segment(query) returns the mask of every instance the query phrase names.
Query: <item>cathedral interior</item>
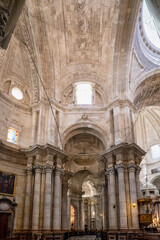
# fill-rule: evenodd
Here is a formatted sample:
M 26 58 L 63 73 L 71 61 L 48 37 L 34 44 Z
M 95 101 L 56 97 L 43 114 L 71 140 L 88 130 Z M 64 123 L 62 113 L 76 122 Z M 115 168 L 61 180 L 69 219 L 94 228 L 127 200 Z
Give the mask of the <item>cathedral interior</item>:
M 153 234 L 160 235 L 160 0 L 4 0 L 0 0 L 0 153 L 0 239 L 30 240 L 35 239 L 57 239 L 66 239 L 65 233 L 72 234 L 97 231 L 106 234 L 104 239 L 125 240 L 130 239 L 127 234 Z

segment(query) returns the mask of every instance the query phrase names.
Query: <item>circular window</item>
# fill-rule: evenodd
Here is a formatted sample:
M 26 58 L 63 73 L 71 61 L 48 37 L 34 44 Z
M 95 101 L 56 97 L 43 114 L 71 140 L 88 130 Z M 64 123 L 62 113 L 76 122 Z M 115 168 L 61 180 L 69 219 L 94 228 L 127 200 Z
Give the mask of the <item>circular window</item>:
M 23 99 L 23 95 L 22 91 L 18 88 L 14 87 L 13 89 L 12 87 L 11 93 L 14 98 L 18 100 L 22 100 Z
M 159 10 L 158 11 L 158 7 L 156 12 L 155 7 L 151 1 L 145 0 L 143 2 L 143 8 L 142 15 L 143 25 L 145 32 L 146 35 L 151 44 L 155 47 L 159 49 L 160 49 L 160 39 L 159 24 L 159 20 L 157 16 Z

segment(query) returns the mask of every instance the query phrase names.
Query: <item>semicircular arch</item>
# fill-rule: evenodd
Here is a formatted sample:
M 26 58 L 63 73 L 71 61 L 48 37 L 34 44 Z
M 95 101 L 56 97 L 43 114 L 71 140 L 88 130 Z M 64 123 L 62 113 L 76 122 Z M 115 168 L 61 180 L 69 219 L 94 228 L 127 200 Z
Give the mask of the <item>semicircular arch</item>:
M 72 137 L 78 134 L 85 133 L 87 133 L 95 136 L 101 140 L 105 147 L 106 149 L 107 147 L 107 143 L 109 139 L 108 134 L 104 128 L 98 126 L 94 123 L 90 122 L 84 123 L 84 122 L 82 123 L 77 123 L 73 125 L 72 125 L 63 131 L 62 136 L 63 148 L 68 140 Z

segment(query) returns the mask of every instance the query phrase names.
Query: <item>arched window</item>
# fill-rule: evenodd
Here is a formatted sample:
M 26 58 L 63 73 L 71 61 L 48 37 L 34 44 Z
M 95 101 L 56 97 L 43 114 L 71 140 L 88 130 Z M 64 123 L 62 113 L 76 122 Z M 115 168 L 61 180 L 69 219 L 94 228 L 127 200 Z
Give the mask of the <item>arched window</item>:
M 146 35 L 148 39 L 151 43 L 155 47 L 160 49 L 160 28 L 159 30 L 160 22 L 160 18 L 159 20 L 160 14 L 160 6 L 154 6 L 152 1 L 150 0 L 144 0 L 143 3 L 143 10 L 142 15 L 143 25 Z
M 93 91 L 91 83 L 78 83 L 77 82 L 75 91 L 76 99 L 76 104 L 92 104 L 93 102 Z

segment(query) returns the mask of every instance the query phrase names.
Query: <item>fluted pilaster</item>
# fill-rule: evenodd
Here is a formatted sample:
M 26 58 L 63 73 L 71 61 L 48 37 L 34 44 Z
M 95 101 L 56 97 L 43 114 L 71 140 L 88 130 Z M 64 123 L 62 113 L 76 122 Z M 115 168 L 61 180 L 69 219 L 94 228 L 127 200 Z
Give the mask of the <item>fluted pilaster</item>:
M 108 184 L 109 201 L 109 229 L 117 229 L 117 214 L 116 197 L 116 184 L 115 175 L 115 171 L 114 167 L 112 167 L 108 169 L 107 168 Z
M 52 175 L 53 167 L 51 165 L 47 164 L 44 169 L 46 174 L 45 179 L 45 185 L 44 206 L 44 210 L 43 225 L 43 229 L 48 230 L 52 229 L 51 228 L 51 200 L 52 188 L 51 190 Z
M 68 182 L 65 182 L 64 180 L 62 187 L 62 230 L 68 230 L 67 215 L 67 203 L 68 199 L 67 195 L 68 187 Z
M 30 227 L 30 218 L 31 202 L 31 197 L 32 191 L 31 193 L 32 185 L 32 167 L 27 167 L 26 170 L 27 177 L 26 184 L 25 202 L 24 211 L 24 217 L 23 228 L 25 229 L 29 229 Z
M 120 228 L 123 229 L 127 229 L 128 225 L 127 224 L 127 216 L 126 199 L 125 182 L 125 175 L 124 177 L 125 166 L 122 164 L 118 164 L 116 167 L 118 174 L 118 178 L 119 194 L 119 203 L 120 219 Z
M 131 210 L 132 222 L 131 224 L 133 229 L 138 229 L 139 227 L 138 214 L 137 197 L 136 180 L 135 176 L 136 168 L 135 164 L 131 164 L 127 167 L 129 167 L 129 175 L 130 191 L 131 206 Z M 132 204 L 135 203 L 135 206 Z
M 141 169 L 142 168 L 138 167 L 136 169 L 136 187 L 137 193 L 137 197 L 139 200 L 142 196 L 140 186 L 140 180 L 139 176 L 141 171 Z
M 103 226 L 103 230 L 107 230 L 107 215 L 106 217 L 107 213 L 107 206 L 106 191 L 106 185 L 104 182 L 102 185 L 102 213 L 103 223 L 102 221 Z
M 60 168 L 56 168 L 55 171 L 55 178 L 54 195 L 54 203 L 53 220 L 53 229 L 56 230 L 60 230 L 61 228 L 61 205 L 62 189 L 62 178 L 61 180 L 62 174 L 62 170 Z
M 36 164 L 34 170 L 35 170 L 35 174 L 34 189 L 33 205 L 32 218 L 32 229 L 34 230 L 38 230 L 39 226 L 39 221 L 40 205 L 40 192 L 41 176 L 41 169 L 42 169 L 41 165 Z

